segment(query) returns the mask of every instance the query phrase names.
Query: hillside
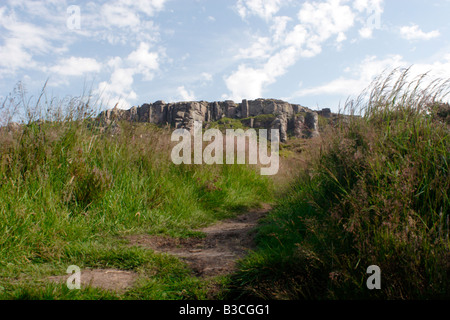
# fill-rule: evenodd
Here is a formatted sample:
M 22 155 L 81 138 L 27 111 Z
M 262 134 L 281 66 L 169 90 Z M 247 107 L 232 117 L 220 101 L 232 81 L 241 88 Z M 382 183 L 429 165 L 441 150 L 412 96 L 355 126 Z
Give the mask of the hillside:
M 449 299 L 450 244 L 449 240 L 450 184 L 449 165 L 450 153 L 449 122 L 450 106 L 441 99 L 448 94 L 448 82 L 417 90 L 419 83 L 407 83 L 404 76 L 378 79 L 357 105 L 351 103 L 346 116 L 330 114 L 328 109 L 319 112 L 278 100 L 264 99 L 241 102 L 189 102 L 148 104 L 128 110 L 110 109 L 98 115 L 83 98 L 67 105 L 64 115 L 42 102 L 43 117 L 33 117 L 19 125 L 10 124 L 0 129 L 0 299 L 140 299 L 144 300 L 279 299 L 297 300 L 370 299 Z M 173 129 L 188 128 L 195 120 L 204 122 L 204 128 L 276 128 L 284 138 L 279 150 L 280 170 L 275 176 L 261 176 L 258 164 L 175 165 L 171 159 Z M 65 282 L 69 266 L 77 266 L 85 277 L 80 290 L 71 290 Z M 372 291 L 366 283 L 370 266 L 378 266 L 382 273 L 381 287 Z

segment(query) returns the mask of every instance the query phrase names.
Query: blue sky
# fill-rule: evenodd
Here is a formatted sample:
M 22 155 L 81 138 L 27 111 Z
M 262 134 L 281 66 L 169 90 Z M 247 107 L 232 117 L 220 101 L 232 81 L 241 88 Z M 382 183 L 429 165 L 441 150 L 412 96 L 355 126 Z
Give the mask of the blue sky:
M 317 109 L 328 107 L 335 111 L 350 96 L 357 96 L 382 70 L 412 66 L 412 75 L 430 71 L 431 77 L 450 78 L 450 0 L 392 0 L 320 0 L 306 1 L 284 0 L 144 0 L 78 1 L 0 0 L 0 99 L 12 91 L 16 83 L 22 82 L 30 95 L 37 95 L 48 78 L 47 93 L 56 97 L 79 96 L 85 87 L 91 88 L 94 94 L 101 94 L 105 107 L 113 107 L 118 101 L 121 108 L 127 108 L 158 100 L 172 101 L 203 100 L 209 101 L 275 98 Z

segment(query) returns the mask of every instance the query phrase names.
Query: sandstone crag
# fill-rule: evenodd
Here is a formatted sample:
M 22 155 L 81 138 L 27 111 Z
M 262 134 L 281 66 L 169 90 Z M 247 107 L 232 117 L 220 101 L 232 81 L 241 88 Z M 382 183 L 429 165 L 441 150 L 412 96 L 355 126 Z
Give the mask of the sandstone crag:
M 273 99 L 258 99 L 254 100 L 243 100 L 240 104 L 233 101 L 212 102 L 198 101 L 167 103 L 160 101 L 125 110 L 116 108 L 104 111 L 98 116 L 103 125 L 108 125 L 115 121 L 122 120 L 137 122 L 146 122 L 161 125 L 169 125 L 174 128 L 181 128 L 192 129 L 195 121 L 201 121 L 207 126 L 209 122 L 214 122 L 224 118 L 237 119 L 250 128 L 271 129 L 280 129 L 280 141 L 286 142 L 289 134 L 301 138 L 310 138 L 319 136 L 318 113 L 300 105 Z M 266 114 L 270 117 L 260 117 Z

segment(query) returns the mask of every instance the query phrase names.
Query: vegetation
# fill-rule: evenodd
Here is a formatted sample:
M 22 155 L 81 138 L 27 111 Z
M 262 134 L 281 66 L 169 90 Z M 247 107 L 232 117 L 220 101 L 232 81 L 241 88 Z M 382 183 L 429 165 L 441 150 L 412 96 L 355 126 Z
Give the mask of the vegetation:
M 19 106 L 29 117 L 22 126 L 2 127 L 0 134 L 0 298 L 68 298 L 87 299 L 108 298 L 112 295 L 90 289 L 74 294 L 59 286 L 43 282 L 49 275 L 64 275 L 69 264 L 84 268 L 116 268 L 140 272 L 143 279 L 137 289 L 128 293 L 129 297 L 154 299 L 167 298 L 206 298 L 209 284 L 192 277 L 186 265 L 177 259 L 151 253 L 147 250 L 129 247 L 121 238 L 131 234 L 161 234 L 177 237 L 200 236 L 194 230 L 258 205 L 271 197 L 270 183 L 253 168 L 242 165 L 225 166 L 192 165 L 175 166 L 170 159 L 171 146 L 170 137 L 171 131 L 147 124 L 122 123 L 105 129 L 96 126 L 88 98 L 71 99 L 50 105 L 44 98 L 35 103 L 16 95 L 9 98 L 4 104 L 26 103 Z M 47 111 L 37 120 L 34 114 L 43 108 Z M 60 109 L 71 110 L 61 117 L 57 115 Z
M 170 130 L 147 124 L 123 123 L 103 129 L 95 125 L 89 99 L 68 100 L 64 102 L 39 98 L 34 108 L 24 96 L 10 97 L 11 105 L 25 108 L 30 116 L 23 126 L 0 128 L 0 298 L 7 299 L 255 299 L 426 299 L 450 297 L 450 173 L 449 105 L 442 102 L 448 93 L 449 83 L 436 80 L 424 88 L 425 76 L 409 82 L 407 70 L 378 78 L 356 101 L 349 101 L 341 121 L 322 119 L 328 125 L 322 130 L 320 139 L 290 141 L 283 147 L 280 173 L 271 180 L 259 175 L 259 170 L 245 165 L 210 166 L 206 165 L 176 166 L 170 160 Z M 239 262 L 237 272 L 229 276 L 207 279 L 193 277 L 188 267 L 177 258 L 126 245 L 123 236 L 135 234 L 162 234 L 174 237 L 199 237 L 195 229 L 273 200 L 277 205 L 258 227 L 258 249 Z M 44 281 L 49 275 L 62 274 L 72 264 L 85 268 L 113 268 L 136 271 L 140 277 L 136 287 L 124 293 L 113 293 L 92 288 L 71 291 L 65 286 Z M 381 267 L 382 290 L 369 290 L 366 285 L 367 268 L 373 264 Z M 242 121 L 223 119 L 211 127 L 242 128 Z M 36 121 L 34 110 L 49 110 Z
M 241 129 L 246 130 L 251 127 L 251 120 L 254 124 L 254 127 L 261 128 L 266 128 L 270 127 L 271 123 L 276 119 L 276 116 L 272 114 L 261 114 L 261 115 L 240 119 L 236 119 L 225 117 L 219 120 L 210 123 L 208 127 L 218 129 L 225 132 L 226 129 Z
M 211 128 L 218 129 L 222 131 L 224 131 L 227 129 L 246 129 L 241 121 L 242 120 L 225 117 L 221 119 L 210 123 L 209 126 Z
M 363 117 L 353 117 L 324 133 L 320 153 L 313 157 L 308 167 L 293 184 L 289 192 L 278 202 L 278 206 L 265 220 L 259 231 L 259 250 L 240 263 L 240 271 L 234 275 L 229 297 L 276 299 L 423 299 L 450 297 L 450 244 L 449 240 L 450 186 L 449 164 L 450 146 L 448 119 L 449 106 L 438 101 L 448 93 L 448 82 L 433 82 L 428 88 L 419 89 L 425 77 L 407 83 L 408 70 L 397 76 L 395 72 L 374 82 L 372 88 L 358 98 L 357 103 L 351 102 L 347 111 L 353 115 L 358 107 Z M 365 282 L 368 278 L 367 269 L 371 264 L 381 267 L 382 283 L 381 290 L 368 290 Z

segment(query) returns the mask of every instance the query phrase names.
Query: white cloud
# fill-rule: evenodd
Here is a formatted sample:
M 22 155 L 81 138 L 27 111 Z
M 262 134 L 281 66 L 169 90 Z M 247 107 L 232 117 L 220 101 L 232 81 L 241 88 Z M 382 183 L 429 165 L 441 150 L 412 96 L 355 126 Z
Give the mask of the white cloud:
M 112 4 L 108 3 L 103 5 L 101 9 L 101 15 L 104 20 L 105 24 L 109 27 L 114 26 L 121 28 L 128 27 L 137 27 L 140 23 L 140 19 L 137 12 L 134 11 L 133 8 L 121 5 L 116 2 Z
M 96 92 L 97 94 L 101 94 L 105 104 L 109 106 L 119 103 L 118 107 L 121 108 L 127 109 L 131 106 L 130 102 L 135 101 L 138 97 L 136 93 L 133 89 L 134 80 L 137 75 L 143 75 L 143 80 L 148 81 L 152 80 L 155 74 L 159 69 L 160 58 L 158 52 L 150 52 L 150 44 L 141 42 L 137 49 L 133 51 L 124 59 L 117 57 L 112 58 L 105 64 L 111 69 L 111 76 L 109 82 L 105 81 L 101 82 Z
M 148 16 L 152 16 L 156 14 L 157 12 L 162 11 L 167 0 L 120 0 L 120 2 L 127 5 L 136 7 L 138 9 L 143 12 Z
M 359 34 L 362 38 L 367 39 L 368 39 L 372 38 L 373 32 L 373 28 L 369 27 L 365 26 L 367 27 L 364 27 L 359 30 Z
M 123 109 L 129 109 L 131 106 L 130 101 L 133 101 L 137 99 L 137 94 L 132 88 L 134 81 L 135 70 L 131 68 L 117 68 L 112 74 L 109 82 L 104 81 L 100 83 L 96 92 L 94 93 L 101 95 L 102 100 L 104 104 L 108 107 L 114 107 L 117 103 L 117 107 Z
M 38 64 L 35 58 L 36 55 L 42 55 L 52 51 L 59 51 L 52 42 L 53 41 L 60 38 L 60 34 L 56 30 L 48 29 L 25 22 L 20 21 L 12 9 L 8 14 L 5 6 L 0 9 L 0 29 L 5 29 L 2 33 L 2 38 L 4 42 L 3 46 L 0 46 L 0 70 L 4 73 L 15 73 L 17 69 L 26 68 L 38 68 Z
M 65 15 L 55 15 L 55 12 L 65 12 L 65 11 L 69 5 L 65 1 L 51 0 L 8 0 L 8 7 L 11 8 L 25 11 L 29 16 L 33 16 L 41 18 L 46 17 L 51 17 L 53 21 L 61 21 L 65 20 Z
M 346 33 L 354 24 L 356 16 L 351 7 L 346 4 L 347 0 L 329 0 L 322 2 L 307 2 L 302 5 L 297 15 L 299 22 L 291 30 L 287 28 L 290 18 L 284 16 L 278 17 L 272 17 L 279 9 L 282 4 L 278 1 L 241 1 L 237 4 L 241 10 L 240 14 L 245 16 L 250 11 L 265 19 L 271 18 L 271 37 L 257 37 L 250 47 L 240 51 L 236 58 L 241 59 L 251 59 L 259 63 L 259 66 L 250 66 L 243 64 L 239 65 L 238 69 L 223 79 L 230 93 L 224 96 L 234 100 L 245 98 L 251 99 L 262 97 L 264 88 L 275 82 L 277 78 L 285 74 L 291 66 L 295 64 L 301 57 L 308 58 L 316 56 L 321 53 L 323 43 L 333 37 L 338 45 L 342 45 L 346 38 Z
M 250 15 L 256 15 L 262 18 L 267 20 L 273 17 L 280 9 L 284 5 L 290 2 L 290 0 L 238 0 L 236 7 L 239 14 L 243 19 Z
M 230 100 L 239 101 L 243 99 L 253 99 L 260 98 L 264 95 L 262 95 L 263 86 L 271 83 L 271 79 L 267 73 L 264 70 L 251 68 L 244 65 L 240 65 L 237 70 L 229 76 L 224 79 L 226 83 L 227 87 L 231 92 L 231 95 L 225 95 L 222 97 Z
M 234 57 L 237 59 L 266 59 L 270 57 L 270 54 L 273 49 L 271 45 L 271 39 L 267 37 L 258 37 L 249 48 L 241 49 L 239 50 L 239 54 L 238 54 Z
M 271 57 L 264 66 L 264 71 L 267 75 L 270 80 L 270 83 L 275 81 L 275 78 L 280 76 L 286 73 L 287 69 L 291 66 L 296 62 L 298 58 L 299 52 L 296 48 L 291 46 L 283 49 L 276 54 Z
M 287 25 L 292 20 L 290 17 L 286 16 L 276 16 L 278 17 L 274 17 L 272 23 L 271 30 L 273 34 L 273 42 L 278 43 L 284 39 L 286 33 Z
M 404 39 L 409 40 L 428 40 L 436 38 L 440 36 L 440 34 L 439 30 L 429 31 L 431 32 L 426 32 L 422 31 L 418 25 L 413 25 L 409 26 L 404 26 L 400 28 L 400 34 Z
M 431 85 L 434 78 L 435 79 L 439 79 L 450 80 L 450 54 L 446 54 L 435 61 L 431 63 L 423 63 L 413 64 L 410 73 L 411 77 L 417 77 L 426 73 L 427 73 L 428 77 L 423 81 L 424 85 Z
M 201 76 L 205 82 L 206 81 L 209 82 L 213 80 L 213 76 L 210 73 L 204 72 L 201 75 Z
M 7 40 L 4 46 L 0 46 L 0 74 L 10 73 L 14 73 L 17 69 L 25 66 L 29 68 L 33 68 L 36 67 L 36 63 L 33 59 L 33 56 L 26 50 L 23 47 L 19 42 L 11 40 Z
M 400 71 L 409 68 L 408 76 L 405 80 L 415 86 L 418 79 L 421 79 L 419 88 L 426 89 L 427 87 L 432 88 L 436 85 L 436 80 L 450 80 L 450 55 L 443 56 L 437 61 L 430 63 L 421 63 L 415 64 L 405 61 L 403 57 L 399 55 L 392 55 L 380 60 L 375 56 L 367 57 L 357 65 L 345 68 L 344 73 L 349 74 L 346 76 L 342 76 L 326 83 L 315 87 L 303 88 L 294 95 L 296 97 L 303 97 L 312 96 L 316 97 L 333 96 L 339 97 L 343 100 L 356 98 L 361 94 L 371 85 L 373 81 L 383 74 L 386 76 L 396 69 Z M 449 97 L 438 96 L 437 99 L 442 98 L 447 102 Z M 396 81 L 399 73 L 394 76 L 393 80 Z M 339 111 L 335 108 L 335 112 Z
M 117 1 L 104 3 L 101 8 L 101 14 L 108 26 L 127 27 L 137 27 L 141 22 L 140 14 L 142 13 L 148 17 L 152 17 L 156 13 L 164 8 L 164 4 L 167 0 L 139 0 L 135 1 L 129 0 L 115 0 Z
M 363 25 L 359 30 L 359 34 L 361 38 L 366 39 L 370 39 L 373 35 L 373 31 L 376 29 L 381 29 L 381 16 L 384 11 L 384 0 L 355 0 L 353 3 L 353 8 L 360 14 L 355 20 Z
M 194 101 L 196 100 L 195 93 L 194 95 L 193 91 L 189 91 L 183 86 L 181 86 L 177 88 L 177 92 L 178 96 L 181 101 Z
M 343 75 L 326 83 L 317 86 L 302 88 L 292 96 L 295 97 L 321 97 L 329 95 L 334 96 L 339 96 L 344 99 L 351 97 L 355 97 L 362 93 L 372 82 L 376 78 L 385 72 L 385 74 L 399 68 L 409 68 L 408 78 L 407 81 L 411 82 L 416 80 L 423 75 L 427 73 L 427 77 L 423 78 L 421 82 L 422 88 L 433 85 L 433 81 L 439 79 L 446 80 L 450 80 L 450 54 L 437 56 L 433 62 L 414 63 L 406 60 L 400 55 L 390 55 L 381 59 L 376 56 L 369 56 L 364 59 L 354 66 L 346 67 L 343 71 Z
M 429 76 L 423 80 L 423 86 L 431 85 L 431 82 L 436 79 L 450 79 L 450 55 L 443 56 L 440 60 L 430 63 L 418 63 L 416 64 L 405 61 L 401 55 L 392 55 L 380 60 L 375 56 L 366 57 L 362 62 L 355 66 L 344 70 L 350 76 L 342 76 L 327 83 L 319 86 L 301 89 L 296 95 L 297 97 L 310 96 L 329 95 L 329 94 L 346 96 L 359 94 L 377 77 L 384 72 L 389 72 L 397 68 L 406 68 L 410 67 L 409 74 L 409 79 L 412 81 L 425 74 Z
M 372 13 L 375 12 L 383 12 L 383 8 L 384 0 L 356 0 L 353 2 L 353 6 L 357 11 L 362 12 Z
M 133 44 L 137 42 L 155 42 L 160 38 L 159 27 L 151 20 L 158 12 L 162 11 L 167 0 L 138 0 L 134 1 L 128 0 L 114 0 L 116 1 L 89 2 L 81 7 L 81 12 L 82 16 L 81 23 L 81 29 L 73 32 L 76 34 L 84 37 L 105 40 L 114 45 L 118 44 L 127 45 Z
M 294 47 L 301 49 L 304 45 L 305 44 L 308 37 L 309 37 L 308 33 L 306 29 L 303 25 L 299 24 L 293 28 L 290 32 L 286 33 L 283 44 L 287 46 Z
M 298 17 L 302 25 L 306 26 L 309 30 L 310 33 L 317 35 L 317 39 L 315 40 L 322 42 L 334 35 L 338 35 L 349 30 L 354 25 L 355 15 L 349 6 L 343 4 L 348 1 L 334 0 L 329 0 L 325 2 L 321 2 L 305 3 L 298 14 Z
M 350 77 L 342 76 L 327 83 L 319 86 L 301 89 L 301 90 L 297 92 L 295 96 L 301 97 L 308 96 L 331 95 L 341 95 L 343 96 L 356 95 L 360 93 L 372 82 L 374 78 L 380 75 L 383 71 L 400 67 L 407 67 L 407 64 L 400 55 L 393 55 L 381 60 L 380 60 L 375 56 L 371 56 L 366 58 L 358 65 L 352 68 L 347 69 L 346 72 L 350 73 Z
M 144 75 L 144 80 L 152 80 L 154 75 L 153 72 L 159 69 L 159 54 L 156 52 L 150 52 L 150 45 L 147 43 L 140 43 L 139 48 L 131 53 L 127 58 L 127 61 L 136 69 L 136 73 L 140 73 Z
M 101 64 L 92 58 L 71 57 L 64 59 L 60 60 L 58 64 L 54 66 L 49 69 L 52 73 L 54 73 L 65 76 L 81 76 L 87 73 L 95 72 L 99 72 L 102 68 Z

